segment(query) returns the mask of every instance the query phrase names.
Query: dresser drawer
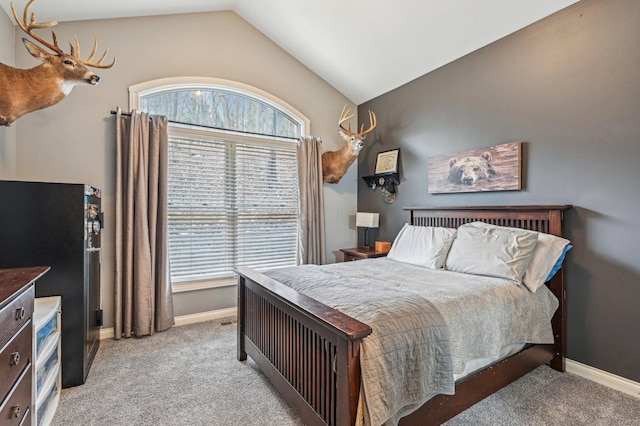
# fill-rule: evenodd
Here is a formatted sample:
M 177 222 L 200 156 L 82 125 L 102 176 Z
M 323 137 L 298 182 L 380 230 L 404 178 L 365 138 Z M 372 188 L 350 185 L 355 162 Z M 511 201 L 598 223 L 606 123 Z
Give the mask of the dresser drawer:
M 12 386 L 16 383 L 22 372 L 31 363 L 32 341 L 32 322 L 28 321 L 23 327 L 0 351 L 0 399 L 8 393 Z
M 12 301 L 3 307 L 0 311 L 0 339 L 0 347 L 3 347 L 6 342 L 26 323 L 31 319 L 34 307 L 34 286 L 30 286 L 29 288 Z
M 5 400 L 0 404 L 0 424 L 4 426 L 17 426 L 21 424 L 26 416 L 30 415 L 31 403 L 31 388 L 32 380 L 31 367 L 24 370 L 17 384 L 13 388 Z

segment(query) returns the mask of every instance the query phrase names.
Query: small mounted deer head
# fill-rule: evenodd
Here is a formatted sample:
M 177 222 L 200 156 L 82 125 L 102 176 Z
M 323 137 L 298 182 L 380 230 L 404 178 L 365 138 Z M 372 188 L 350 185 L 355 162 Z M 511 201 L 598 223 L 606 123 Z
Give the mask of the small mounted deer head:
M 346 143 L 339 151 L 327 151 L 322 155 L 323 181 L 329 183 L 337 183 L 346 172 L 350 165 L 354 162 L 364 145 L 364 140 L 367 134 L 372 132 L 376 127 L 377 123 L 375 114 L 369 110 L 370 127 L 365 131 L 363 123 L 359 133 L 353 133 L 350 128 L 350 123 L 347 128 L 342 125 L 354 116 L 344 105 L 338 124 L 340 129 L 339 134 Z
M 59 102 L 67 96 L 75 85 L 82 84 L 97 85 L 101 78 L 86 67 L 103 68 L 110 68 L 115 65 L 115 57 L 110 64 L 102 64 L 108 53 L 108 48 L 97 62 L 92 61 L 97 50 L 98 39 L 95 40 L 92 52 L 86 60 L 81 59 L 80 47 L 77 37 L 75 37 L 75 47 L 70 42 L 70 54 L 66 53 L 59 47 L 56 34 L 52 31 L 53 44 L 48 42 L 36 34 L 33 30 L 54 27 L 58 22 L 37 23 L 34 12 L 29 16 L 30 9 L 35 0 L 30 0 L 25 7 L 22 21 L 19 19 L 13 4 L 11 6 L 14 18 L 21 29 L 35 40 L 56 54 L 51 54 L 41 47 L 23 37 L 23 42 L 30 54 L 44 63 L 31 69 L 18 69 L 0 63 L 0 125 L 8 126 L 24 114 L 51 106 Z

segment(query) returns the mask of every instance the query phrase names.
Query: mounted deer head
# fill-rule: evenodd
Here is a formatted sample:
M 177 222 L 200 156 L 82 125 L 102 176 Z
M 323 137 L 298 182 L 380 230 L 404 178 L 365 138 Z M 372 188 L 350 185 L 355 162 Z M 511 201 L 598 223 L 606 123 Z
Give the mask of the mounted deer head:
M 354 116 L 344 105 L 338 124 L 340 129 L 339 134 L 346 143 L 340 150 L 325 152 L 322 156 L 323 181 L 329 183 L 337 183 L 346 172 L 350 165 L 354 162 L 364 145 L 364 140 L 367 134 L 372 132 L 376 127 L 377 123 L 375 114 L 369 110 L 370 127 L 365 131 L 363 123 L 359 133 L 353 133 L 350 128 L 350 123 L 346 128 L 342 125 Z
M 0 125 L 8 126 L 24 114 L 51 106 L 59 102 L 67 96 L 75 85 L 83 84 L 96 85 L 100 82 L 100 77 L 86 67 L 103 68 L 111 68 L 115 63 L 115 57 L 111 64 L 101 64 L 108 54 L 108 48 L 96 63 L 92 60 L 97 50 L 98 39 L 95 40 L 92 52 L 86 60 L 81 59 L 80 48 L 77 37 L 75 37 L 75 48 L 70 42 L 70 54 L 66 53 L 59 47 L 56 34 L 52 31 L 53 45 L 35 34 L 34 30 L 53 27 L 58 22 L 37 23 L 33 12 L 29 18 L 29 11 L 35 0 L 30 0 L 25 8 L 22 21 L 18 17 L 13 4 L 11 6 L 14 18 L 21 29 L 35 40 L 56 54 L 51 54 L 34 43 L 24 38 L 22 40 L 30 54 L 44 63 L 31 69 L 19 69 L 0 63 Z

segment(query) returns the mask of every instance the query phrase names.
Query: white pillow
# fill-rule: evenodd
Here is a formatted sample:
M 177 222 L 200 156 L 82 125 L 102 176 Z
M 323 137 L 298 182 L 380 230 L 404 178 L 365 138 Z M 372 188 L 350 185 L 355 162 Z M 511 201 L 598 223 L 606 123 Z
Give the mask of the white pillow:
M 559 257 L 563 254 L 564 248 L 571 242 L 563 238 L 539 232 L 537 245 L 528 268 L 523 278 L 523 282 L 533 293 L 545 283 L 547 278 Z
M 569 240 L 549 234 L 543 233 L 537 233 L 538 237 L 536 246 L 532 254 L 530 262 L 522 279 L 522 283 L 531 291 L 534 292 L 545 283 L 551 271 L 561 255 L 562 255 L 565 248 L 570 242 Z M 464 226 L 470 226 L 478 228 L 500 228 L 521 231 L 517 228 L 500 227 L 482 222 L 474 222 Z
M 520 283 L 529 264 L 539 236 L 536 232 L 512 228 L 495 227 L 477 227 L 469 223 L 458 228 L 457 236 L 453 243 L 446 260 L 446 269 L 453 271 L 479 275 L 492 276 L 504 278 Z
M 442 268 L 452 243 L 457 233 L 456 229 L 449 228 L 416 226 L 405 224 L 395 239 L 393 244 L 387 256 L 387 258 L 397 261 L 416 265 L 432 269 L 438 269 Z

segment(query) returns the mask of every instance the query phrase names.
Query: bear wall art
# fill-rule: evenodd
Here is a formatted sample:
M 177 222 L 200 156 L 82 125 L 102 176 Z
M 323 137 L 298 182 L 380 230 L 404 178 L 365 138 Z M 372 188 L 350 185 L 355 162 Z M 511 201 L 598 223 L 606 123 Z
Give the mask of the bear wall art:
M 521 162 L 522 142 L 513 142 L 503 144 L 428 158 L 428 181 L 430 193 L 450 193 L 518 190 L 522 190 Z

